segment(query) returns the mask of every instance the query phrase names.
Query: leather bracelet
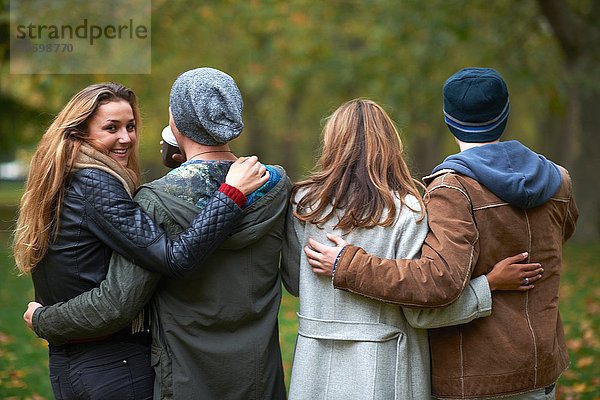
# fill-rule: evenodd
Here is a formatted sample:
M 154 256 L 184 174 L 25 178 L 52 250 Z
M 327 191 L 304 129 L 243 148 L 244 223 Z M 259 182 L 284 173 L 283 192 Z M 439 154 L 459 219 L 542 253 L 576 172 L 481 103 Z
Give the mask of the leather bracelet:
M 332 284 L 333 284 L 335 273 L 339 259 L 340 259 L 347 246 L 346 244 L 340 251 L 336 257 L 332 267 Z

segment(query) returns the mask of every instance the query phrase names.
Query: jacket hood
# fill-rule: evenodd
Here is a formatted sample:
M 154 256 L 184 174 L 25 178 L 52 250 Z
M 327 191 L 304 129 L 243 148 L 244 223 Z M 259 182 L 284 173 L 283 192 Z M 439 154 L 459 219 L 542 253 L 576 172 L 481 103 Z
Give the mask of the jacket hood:
M 291 190 L 291 182 L 284 169 L 279 166 L 271 166 L 279 172 L 280 178 L 276 185 L 269 191 L 246 208 L 240 222 L 232 232 L 229 238 L 225 241 L 221 247 L 227 249 L 233 249 L 245 247 L 264 236 L 272 230 L 274 225 L 283 223 L 289 203 L 289 197 Z
M 475 147 L 447 157 L 441 164 L 434 168 L 433 174 L 448 169 L 467 176 L 473 178 L 494 193 L 498 197 L 512 205 L 526 209 L 538 206 L 549 200 L 560 187 L 562 179 L 561 174 L 557 166 L 543 156 L 534 152 L 517 141 L 506 141 Z

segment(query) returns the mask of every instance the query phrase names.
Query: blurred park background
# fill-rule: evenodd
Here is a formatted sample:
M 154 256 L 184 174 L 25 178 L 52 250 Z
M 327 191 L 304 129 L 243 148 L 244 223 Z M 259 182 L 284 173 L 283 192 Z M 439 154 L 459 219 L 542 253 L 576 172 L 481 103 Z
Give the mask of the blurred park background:
M 158 148 L 161 130 L 168 122 L 168 95 L 173 80 L 185 70 L 207 65 L 226 71 L 237 81 L 244 99 L 244 133 L 231 144 L 236 154 L 258 154 L 263 162 L 283 165 L 295 181 L 309 172 L 318 153 L 323 119 L 343 102 L 356 97 L 368 97 L 382 104 L 399 126 L 413 175 L 424 177 L 443 157 L 458 151 L 443 122 L 441 90 L 446 78 L 464 66 L 495 67 L 508 83 L 512 108 L 504 140 L 517 139 L 570 170 L 581 214 L 576 235 L 566 249 L 561 304 L 571 357 L 571 368 L 562 376 L 559 399 L 600 399 L 600 337 L 600 198 L 598 191 L 600 164 L 599 126 L 600 106 L 600 0 L 427 0 L 287 0 L 204 1 L 152 0 L 152 74 L 138 75 L 10 75 L 9 28 L 9 0 L 0 1 L 0 399 L 51 399 L 47 373 L 46 344 L 26 329 L 20 317 L 33 294 L 29 277 L 17 277 L 8 246 L 23 183 L 22 174 L 42 133 L 59 110 L 72 95 L 90 83 L 113 80 L 131 87 L 139 97 L 144 123 L 141 148 L 145 180 L 152 180 L 168 171 L 160 165 Z M 296 300 L 285 295 L 280 315 L 282 344 L 288 377 L 296 331 Z

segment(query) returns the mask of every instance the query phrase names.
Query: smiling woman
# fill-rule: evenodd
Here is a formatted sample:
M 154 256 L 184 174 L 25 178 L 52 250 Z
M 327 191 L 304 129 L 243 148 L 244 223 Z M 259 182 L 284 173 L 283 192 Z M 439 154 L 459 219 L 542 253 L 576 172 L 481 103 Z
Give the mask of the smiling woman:
M 118 120 L 125 116 L 111 113 L 115 108 L 126 114 L 127 122 L 132 118 L 136 126 L 141 126 L 136 96 L 130 89 L 115 83 L 90 85 L 75 95 L 66 105 L 43 135 L 33 156 L 23 197 L 21 201 L 18 225 L 15 235 L 15 260 L 18 268 L 24 272 L 30 272 L 46 254 L 51 236 L 57 234 L 66 185 L 71 179 L 70 175 L 73 170 L 81 170 L 82 165 L 94 166 L 93 159 L 100 159 L 104 170 L 115 175 L 131 192 L 139 183 L 140 177 L 137 141 L 129 141 L 132 149 L 124 164 L 120 162 L 116 163 L 104 156 L 109 154 L 109 149 L 113 146 L 105 138 L 109 136 L 113 123 L 106 123 L 112 120 Z
M 91 119 L 89 123 L 89 139 L 94 142 L 94 147 L 104 148 L 112 158 L 124 167 L 127 167 L 130 153 L 137 140 L 136 129 L 136 123 L 131 105 L 125 101 L 113 101 L 99 107 L 95 114 Z

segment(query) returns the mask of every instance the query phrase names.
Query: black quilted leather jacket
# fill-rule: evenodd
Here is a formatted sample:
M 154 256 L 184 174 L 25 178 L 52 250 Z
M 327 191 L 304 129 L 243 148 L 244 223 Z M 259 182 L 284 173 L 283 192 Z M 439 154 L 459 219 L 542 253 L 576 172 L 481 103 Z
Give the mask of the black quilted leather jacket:
M 112 252 L 119 252 L 141 267 L 173 277 L 183 277 L 193 272 L 217 247 L 228 235 L 243 212 L 235 202 L 218 190 L 209 203 L 195 219 L 187 230 L 172 240 L 168 238 L 162 228 L 154 223 L 131 198 L 120 182 L 109 173 L 96 169 L 84 169 L 74 172 L 67 183 L 60 220 L 59 232 L 55 240 L 51 242 L 45 256 L 32 272 L 37 301 L 45 305 L 49 305 L 72 298 L 97 286 L 105 278 Z

